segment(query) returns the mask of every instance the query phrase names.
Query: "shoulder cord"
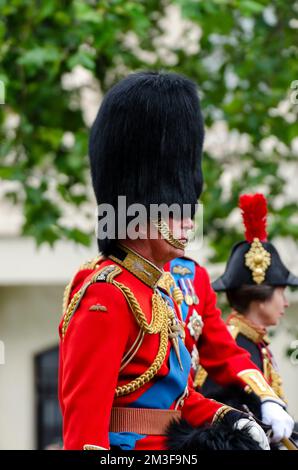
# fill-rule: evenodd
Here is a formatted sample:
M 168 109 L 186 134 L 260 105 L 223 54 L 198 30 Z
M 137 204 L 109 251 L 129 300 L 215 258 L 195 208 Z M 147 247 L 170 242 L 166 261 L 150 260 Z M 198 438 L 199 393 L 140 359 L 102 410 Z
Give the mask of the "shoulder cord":
M 152 300 L 152 318 L 150 324 L 148 324 L 146 317 L 133 293 L 128 287 L 114 280 L 111 283 L 121 290 L 125 297 L 131 309 L 138 324 L 143 332 L 149 334 L 155 334 L 160 333 L 160 343 L 158 352 L 153 362 L 143 374 L 127 384 L 116 387 L 116 395 L 117 397 L 129 394 L 137 390 L 147 383 L 151 381 L 158 372 L 164 362 L 167 352 L 169 338 L 168 333 L 169 320 L 170 310 L 160 295 L 156 292 L 153 293 Z
M 73 276 L 71 280 L 66 286 L 64 290 L 62 308 L 62 312 L 64 313 L 68 307 L 71 290 L 74 279 L 77 273 L 82 270 L 87 269 L 95 269 L 99 267 L 99 263 L 104 259 L 102 255 L 98 255 L 93 259 L 88 261 L 81 265 L 74 275 Z
M 168 329 L 171 322 L 172 311 L 157 291 L 153 293 L 152 300 L 152 319 L 148 324 L 146 317 L 133 293 L 128 287 L 121 283 L 114 280 L 114 277 L 121 272 L 121 268 L 117 267 L 105 277 L 105 281 L 112 284 L 122 292 L 125 297 L 134 316 L 143 333 L 152 334 L 160 334 L 160 342 L 158 352 L 153 362 L 145 372 L 138 377 L 127 384 L 117 387 L 115 393 L 117 397 L 129 394 L 137 390 L 147 383 L 151 381 L 153 377 L 157 374 L 165 360 L 167 353 L 169 337 Z M 62 326 L 62 338 L 64 338 L 65 334 L 71 318 L 77 309 L 88 287 L 97 281 L 97 277 L 107 268 L 103 268 L 101 271 L 97 271 L 90 281 L 85 284 L 73 297 L 65 313 Z

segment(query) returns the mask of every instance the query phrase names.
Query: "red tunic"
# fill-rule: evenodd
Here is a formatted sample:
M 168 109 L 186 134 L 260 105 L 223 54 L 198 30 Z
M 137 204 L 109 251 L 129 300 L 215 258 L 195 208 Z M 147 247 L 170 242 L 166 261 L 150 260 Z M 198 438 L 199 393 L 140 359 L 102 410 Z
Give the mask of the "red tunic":
M 169 341 L 165 360 L 153 380 L 128 395 L 115 397 L 116 386 L 121 386 L 140 376 L 153 363 L 159 348 L 160 334 L 145 334 L 144 339 L 132 361 L 120 371 L 122 358 L 134 343 L 139 333 L 140 329 L 123 293 L 119 288 L 106 282 L 95 282 L 88 287 L 68 325 L 64 338 L 62 338 L 63 317 L 59 327 L 60 338 L 59 399 L 63 416 L 64 449 L 82 449 L 86 443 L 106 448 L 110 447 L 109 426 L 111 407 L 116 406 L 133 406 L 153 384 L 157 384 L 170 373 L 169 356 L 172 347 Z M 222 405 L 205 398 L 193 389 L 190 373 L 185 383 L 185 388 L 189 383 L 189 393 L 180 407 L 183 416 L 192 426 L 212 421 L 215 413 Z M 152 311 L 151 301 L 153 290 L 123 267 L 116 279 L 131 289 L 139 303 L 149 323 L 151 319 Z M 161 436 L 152 436 L 148 435 L 136 441 L 135 449 L 165 449 L 165 438 Z M 70 292 L 70 301 L 86 281 L 91 279 L 95 271 L 90 269 L 80 271 L 75 277 Z M 104 267 L 117 263 L 106 260 L 100 263 L 98 272 Z M 167 409 L 174 408 L 179 397 L 177 396 Z M 156 404 L 150 407 L 159 408 L 160 397 L 156 396 Z M 89 309 L 95 305 L 105 307 L 101 310 Z M 208 355 L 208 345 L 205 349 Z M 175 304 L 177 317 L 178 310 Z
M 190 279 L 199 301 L 197 305 L 191 305 L 187 308 L 185 302 L 183 310 L 187 315 L 183 317 L 186 324 L 186 339 L 185 343 L 193 358 L 193 365 L 197 368 L 199 363 L 217 383 L 224 386 L 226 385 L 237 384 L 243 387 L 247 384 L 236 375 L 243 370 L 252 369 L 259 370 L 255 364 L 251 361 L 249 353 L 244 349 L 238 346 L 228 330 L 226 325 L 221 317 L 221 311 L 216 306 L 217 301 L 215 292 L 212 288 L 207 270 L 193 260 L 186 258 L 182 258 L 166 264 L 165 270 L 171 272 L 174 276 L 176 281 L 180 279 Z M 203 323 L 202 331 L 198 339 L 195 334 L 191 327 L 194 311 L 200 316 Z M 179 268 L 181 264 L 181 275 L 174 274 L 175 270 L 173 266 L 178 264 Z M 192 371 L 195 375 L 196 370 Z

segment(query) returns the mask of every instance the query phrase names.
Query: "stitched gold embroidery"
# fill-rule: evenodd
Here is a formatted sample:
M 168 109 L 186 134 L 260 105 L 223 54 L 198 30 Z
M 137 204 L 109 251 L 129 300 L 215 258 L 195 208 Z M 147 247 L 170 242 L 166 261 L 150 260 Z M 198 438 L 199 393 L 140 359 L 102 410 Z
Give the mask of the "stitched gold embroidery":
M 254 281 L 258 284 L 262 283 L 264 281 L 266 272 L 271 263 L 271 253 L 267 252 L 258 238 L 254 238 L 254 239 L 249 250 L 245 255 L 245 264 L 252 272 L 252 276 Z
M 276 394 L 266 381 L 260 371 L 253 369 L 248 369 L 240 372 L 236 375 L 239 377 L 248 385 L 253 392 L 261 398 L 270 397 L 274 398 L 278 398 Z

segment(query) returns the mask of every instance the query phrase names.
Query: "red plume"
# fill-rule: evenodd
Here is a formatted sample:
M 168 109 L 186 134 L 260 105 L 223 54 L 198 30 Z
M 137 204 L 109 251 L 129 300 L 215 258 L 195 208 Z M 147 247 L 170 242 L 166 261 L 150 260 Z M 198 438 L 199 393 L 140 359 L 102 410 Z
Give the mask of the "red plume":
M 239 206 L 241 210 L 242 214 L 243 222 L 245 229 L 245 237 L 250 244 L 254 238 L 258 238 L 261 241 L 267 241 L 267 233 L 266 229 L 267 219 L 267 203 L 266 199 L 263 194 L 258 193 L 254 194 L 244 194 L 239 197 Z

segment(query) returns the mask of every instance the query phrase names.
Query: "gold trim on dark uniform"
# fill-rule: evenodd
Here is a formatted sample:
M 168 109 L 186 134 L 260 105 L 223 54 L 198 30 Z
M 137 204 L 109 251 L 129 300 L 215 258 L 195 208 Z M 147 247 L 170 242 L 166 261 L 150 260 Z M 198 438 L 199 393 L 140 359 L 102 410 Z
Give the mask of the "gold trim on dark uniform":
M 265 378 L 270 384 L 271 388 L 280 399 L 286 402 L 282 384 L 282 379 L 272 363 L 271 357 L 266 346 L 270 344 L 270 341 L 267 335 L 267 330 L 254 324 L 242 315 L 237 312 L 233 312 L 231 316 L 228 320 L 228 325 L 229 329 L 232 327 L 231 335 L 236 339 L 237 335 L 241 334 L 256 344 L 264 343 L 260 350 L 263 367 L 263 374 Z M 250 374 L 246 374 L 245 378 L 253 376 L 256 375 L 250 371 Z M 250 382 L 246 380 L 247 384 L 251 386 Z M 258 395 L 261 395 L 258 390 Z
M 237 335 L 231 334 L 235 339 L 239 333 L 243 335 L 252 341 L 256 344 L 263 341 L 267 344 L 271 343 L 268 337 L 266 329 L 254 325 L 242 315 L 237 312 L 233 312 L 231 316 L 228 320 L 227 325 L 237 329 Z

